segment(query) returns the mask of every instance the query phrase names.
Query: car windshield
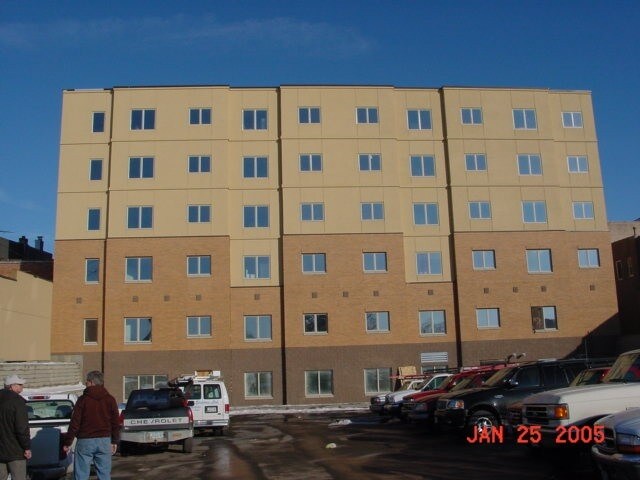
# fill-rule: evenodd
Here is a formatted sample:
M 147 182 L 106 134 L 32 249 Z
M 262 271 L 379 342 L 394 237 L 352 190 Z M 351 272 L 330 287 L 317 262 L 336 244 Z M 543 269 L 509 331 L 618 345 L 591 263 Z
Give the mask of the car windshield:
M 484 386 L 494 387 L 501 385 L 505 381 L 512 377 L 517 370 L 516 367 L 508 367 L 502 369 L 498 371 L 485 381 Z
M 475 377 L 469 376 L 470 377 L 465 377 L 459 380 L 459 381 L 456 385 L 451 388 L 451 391 L 455 391 L 462 390 L 469 387 Z
M 631 354 L 626 354 L 622 355 L 618 358 L 605 377 L 604 377 L 603 382 L 640 382 L 640 354 L 636 353 Z
M 70 419 L 73 408 L 73 403 L 69 400 L 59 399 L 61 400 L 37 400 L 27 401 L 26 403 L 29 420 L 53 420 Z

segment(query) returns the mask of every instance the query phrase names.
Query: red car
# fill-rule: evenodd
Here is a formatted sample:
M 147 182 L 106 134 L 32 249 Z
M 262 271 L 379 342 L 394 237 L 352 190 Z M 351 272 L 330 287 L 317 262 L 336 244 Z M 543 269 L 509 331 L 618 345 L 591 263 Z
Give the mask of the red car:
M 456 391 L 468 388 L 473 388 L 481 386 L 485 380 L 505 365 L 494 365 L 496 366 L 480 367 L 471 370 L 467 370 L 451 376 L 441 385 L 440 389 L 423 392 L 418 392 L 404 397 L 401 414 L 401 418 L 405 420 L 433 423 L 433 414 L 436 408 L 437 400 L 441 395 L 452 391 Z

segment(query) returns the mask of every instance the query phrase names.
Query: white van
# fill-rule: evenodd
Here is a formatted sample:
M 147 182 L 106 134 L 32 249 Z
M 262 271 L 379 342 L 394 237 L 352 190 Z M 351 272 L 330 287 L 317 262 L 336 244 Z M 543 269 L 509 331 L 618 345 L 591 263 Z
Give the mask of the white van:
M 229 427 L 230 415 L 230 407 L 228 393 L 220 371 L 206 370 L 198 370 L 191 374 L 183 374 L 175 380 L 176 385 L 183 390 L 193 413 L 194 423 L 194 429 L 199 430 L 212 429 L 215 433 L 223 434 L 225 429 Z

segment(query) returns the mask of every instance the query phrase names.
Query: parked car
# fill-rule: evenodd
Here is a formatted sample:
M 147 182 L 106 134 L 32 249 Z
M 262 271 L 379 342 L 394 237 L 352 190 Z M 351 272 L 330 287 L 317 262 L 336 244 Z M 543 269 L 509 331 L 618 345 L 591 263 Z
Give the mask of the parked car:
M 145 389 L 133 390 L 130 394 L 125 408 L 120 415 L 120 422 L 122 426 L 120 434 L 120 455 L 127 455 L 137 445 L 157 445 L 168 446 L 172 444 L 180 444 L 184 453 L 191 453 L 193 449 L 193 414 L 182 391 L 177 388 L 161 388 L 157 389 Z
M 595 422 L 595 426 L 602 427 L 604 438 L 591 447 L 591 452 L 603 479 L 613 479 L 640 480 L 640 407 L 620 412 L 603 418 Z
M 62 434 L 67 433 L 74 405 L 77 401 L 77 396 L 73 394 L 37 394 L 24 396 L 28 413 L 31 442 L 32 457 L 27 462 L 27 469 L 31 479 L 56 479 L 63 478 L 72 467 L 73 461 L 73 448 L 66 455 L 62 449 Z
M 481 430 L 503 425 L 506 420 L 509 406 L 533 393 L 567 386 L 581 370 L 590 366 L 586 360 L 545 360 L 504 367 L 490 377 L 482 387 L 444 394 L 438 399 L 435 420 L 439 426 L 461 429 L 469 433 L 475 428 Z
M 409 420 L 416 422 L 423 422 L 433 426 L 434 423 L 434 415 L 436 408 L 438 399 L 444 394 L 450 392 L 458 392 L 470 388 L 474 388 L 482 386 L 486 380 L 495 373 L 496 367 L 489 370 L 479 371 L 475 370 L 465 371 L 448 378 L 443 384 L 440 389 L 428 392 L 412 394 L 405 398 L 402 408 L 402 414 Z
M 193 413 L 195 430 L 211 429 L 221 435 L 229 427 L 230 419 L 230 405 L 228 393 L 220 371 L 205 370 L 207 371 L 197 371 L 193 374 L 185 374 L 170 382 L 182 390 Z
M 603 379 L 602 383 L 582 386 L 556 389 L 529 396 L 524 399 L 522 408 L 523 424 L 535 426 L 540 432 L 542 439 L 539 446 L 560 446 L 570 444 L 566 440 L 566 434 L 561 432 L 578 431 L 582 434 L 579 444 L 593 443 L 593 423 L 600 418 L 629 408 L 640 407 L 640 350 L 633 350 L 620 355 Z
M 416 378 L 407 378 L 400 380 L 398 388 L 393 392 L 407 391 L 416 392 L 427 380 L 431 378 L 431 375 L 421 375 Z M 375 395 L 370 398 L 370 411 L 373 413 L 384 414 L 384 406 L 386 402 L 386 397 L 390 392 L 386 392 Z
M 439 389 L 442 383 L 452 375 L 448 373 L 438 373 L 433 375 L 415 390 L 403 390 L 387 394 L 385 398 L 385 403 L 383 408 L 385 414 L 394 416 L 400 416 L 402 406 L 404 397 L 412 393 L 425 392 L 430 392 Z

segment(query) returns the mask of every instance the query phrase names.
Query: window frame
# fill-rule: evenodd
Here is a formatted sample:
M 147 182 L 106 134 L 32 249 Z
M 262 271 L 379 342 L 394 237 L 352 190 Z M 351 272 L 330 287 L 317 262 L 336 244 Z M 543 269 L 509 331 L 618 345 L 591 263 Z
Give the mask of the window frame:
M 592 201 L 572 201 L 572 208 L 573 216 L 574 220 L 594 220 L 595 216 L 594 205 Z
M 527 273 L 532 274 L 548 274 L 553 273 L 553 263 L 552 250 L 550 249 L 540 248 L 542 249 L 525 249 L 525 257 L 527 268 Z
M 367 334 L 372 333 L 388 333 L 391 331 L 390 320 L 390 315 L 389 311 L 366 311 L 365 314 L 365 330 Z M 371 319 L 375 320 L 375 326 L 372 328 L 370 328 L 370 321 Z M 384 324 L 386 321 L 386 329 Z
M 136 109 L 131 109 L 130 120 L 130 131 L 147 130 L 155 130 L 156 116 L 156 109 L 151 109 L 140 108 Z M 134 125 L 134 116 L 136 112 L 140 112 L 140 119 L 139 127 L 137 120 Z
M 88 208 L 87 215 L 87 231 L 99 231 L 101 228 L 101 208 Z
M 191 224 L 206 223 L 211 223 L 212 219 L 212 206 L 209 204 L 195 204 L 187 206 L 187 223 Z
M 472 220 L 488 220 L 492 219 L 491 204 L 489 201 L 478 200 L 476 201 L 468 201 L 469 219 Z
M 485 153 L 465 153 L 465 171 L 470 172 L 486 172 L 488 169 L 486 155 Z M 484 163 L 484 168 L 480 168 L 478 159 L 481 158 Z M 470 164 L 470 160 L 473 160 L 473 166 L 476 168 L 469 168 Z
M 333 370 L 329 369 L 329 370 L 304 370 L 305 386 L 305 398 L 326 398 L 334 396 Z M 326 382 L 326 378 L 323 383 L 322 376 L 327 376 L 330 384 L 330 392 L 323 391 L 322 386 Z M 317 383 L 315 385 L 317 388 L 317 393 L 309 389 L 314 386 L 310 384 L 311 380 Z
M 98 331 L 99 323 L 97 318 L 83 318 L 83 345 L 97 345 L 98 343 L 99 332 Z M 95 329 L 95 340 L 88 339 L 87 334 L 91 330 L 87 328 L 89 322 L 95 323 L 94 327 Z
M 211 255 L 187 255 L 187 265 L 186 265 L 188 277 L 211 277 Z M 197 273 L 191 273 L 190 265 L 194 262 L 190 262 L 190 260 L 194 260 L 197 265 Z M 206 262 L 203 262 L 203 259 L 208 259 L 208 272 L 205 271 L 203 272 L 203 264 L 206 268 Z
M 324 203 L 318 202 L 304 202 L 300 204 L 300 222 L 321 222 L 325 220 Z
M 93 158 L 89 160 L 89 181 L 101 181 L 103 176 L 103 158 Z M 94 170 L 94 165 L 96 167 Z
M 537 119 L 537 113 L 535 108 L 512 108 L 513 124 L 514 130 L 538 130 Z M 520 119 L 516 118 L 516 113 L 522 113 L 522 118 Z M 527 116 L 532 112 L 533 114 L 533 119 Z M 521 120 L 521 125 L 523 126 L 518 126 L 519 120 Z M 533 126 L 529 125 L 532 120 Z
M 363 368 L 364 382 L 364 392 L 367 396 L 380 394 L 382 393 L 386 393 L 392 390 L 393 384 L 391 377 L 392 375 L 392 368 L 388 367 L 372 367 L 372 368 Z M 372 373 L 375 378 L 376 390 L 367 389 L 370 385 L 369 379 L 370 375 L 367 373 Z M 384 378 L 386 374 L 386 379 Z M 383 385 L 381 384 L 387 382 Z
M 461 107 L 460 111 L 461 113 L 461 125 L 483 125 L 483 112 L 481 107 Z M 470 121 L 465 121 L 465 113 L 468 113 L 468 120 Z M 476 117 L 475 113 L 478 113 L 478 117 Z
M 186 338 L 211 338 L 213 335 L 213 328 L 212 319 L 210 315 L 205 315 L 201 316 L 186 316 Z M 191 323 L 193 320 L 197 320 L 197 329 L 198 333 L 190 333 L 191 328 Z M 205 323 L 206 327 L 208 322 L 208 333 L 202 333 L 203 329 L 203 320 Z
M 189 155 L 187 159 L 187 173 L 210 173 L 212 169 L 212 163 L 210 155 Z M 196 169 L 192 169 L 192 165 L 198 168 Z
M 363 272 L 366 273 L 385 273 L 388 271 L 387 252 L 362 252 Z M 384 268 L 378 268 L 378 264 L 380 261 L 384 261 Z M 367 263 L 369 263 L 374 267 L 367 270 Z M 370 262 L 366 262 L 369 257 L 371 260 Z
M 152 338 L 153 326 L 152 317 L 125 317 L 124 320 L 124 336 L 123 336 L 125 344 L 152 344 Z M 127 321 L 134 320 L 135 321 L 136 327 L 136 335 L 137 339 L 132 340 L 127 338 Z M 140 340 L 140 334 L 141 326 L 140 324 L 142 320 L 148 321 L 149 329 L 149 340 Z
M 439 204 L 436 202 L 417 202 L 413 204 L 413 222 L 415 226 L 426 226 L 439 225 Z M 416 213 L 421 213 L 424 215 L 425 223 L 418 223 L 417 221 L 418 219 Z M 430 217 L 429 212 L 431 209 L 435 208 L 435 221 L 433 221 L 432 214 Z
M 328 313 L 303 313 L 302 317 L 303 325 L 303 335 L 328 335 Z M 325 327 L 323 331 L 319 324 L 322 320 L 321 317 L 324 317 L 324 321 Z M 312 326 L 312 330 L 307 328 L 307 325 Z
M 384 212 L 384 202 L 361 202 L 361 221 L 377 221 L 384 220 L 385 217 Z
M 269 178 L 269 161 L 268 156 L 257 155 L 255 156 L 243 156 L 243 179 L 254 179 Z M 264 175 L 260 174 L 264 172 Z
M 321 124 L 321 112 L 320 107 L 308 107 L 304 106 L 302 107 L 298 107 L 298 123 L 302 125 L 307 124 Z M 306 115 L 307 121 L 303 121 L 303 116 L 301 112 L 306 111 Z M 317 112 L 317 121 L 313 121 L 314 118 L 313 112 Z
M 127 206 L 127 229 L 153 229 L 153 206 L 145 205 L 138 205 L 136 206 Z M 137 212 L 134 219 L 134 224 L 135 225 L 131 226 L 131 212 Z M 150 223 L 143 222 L 145 214 L 151 215 L 149 216 Z
M 361 125 L 366 124 L 379 124 L 379 116 L 378 107 L 356 107 L 356 123 Z
M 567 167 L 569 173 L 578 173 L 576 174 L 585 173 L 589 173 L 589 164 L 587 155 L 567 155 Z M 572 164 L 575 164 L 573 169 Z
M 419 334 L 421 337 L 430 336 L 444 336 L 447 334 L 446 321 L 446 314 L 445 310 L 421 310 L 418 312 L 419 328 Z M 440 320 L 442 324 L 442 331 L 435 331 L 439 329 L 435 326 L 440 324 Z M 431 331 L 427 331 L 426 326 L 429 323 L 426 321 L 430 321 Z
M 100 284 L 100 258 L 85 258 L 85 274 L 84 276 L 85 280 L 85 284 Z M 96 266 L 95 273 L 93 267 Z M 90 263 L 92 266 L 90 269 Z
M 532 328 L 534 332 L 555 331 L 559 330 L 558 325 L 557 310 L 555 306 L 531 306 L 531 312 Z M 547 326 L 548 319 L 552 319 L 554 327 Z M 547 316 L 547 314 L 551 309 L 553 313 L 552 318 Z M 536 315 L 537 312 L 541 313 L 541 317 Z M 536 324 L 536 321 L 541 322 L 541 323 Z
M 382 161 L 381 154 L 377 153 L 359 153 L 358 156 L 358 168 L 360 172 L 377 172 L 382 170 Z
M 262 108 L 252 108 L 247 109 L 242 109 L 242 131 L 269 130 L 268 109 Z M 258 116 L 263 112 L 264 114 L 264 126 L 262 126 L 262 119 Z M 251 119 L 246 116 L 251 113 Z M 247 120 L 250 120 L 250 124 L 247 124 Z
M 547 223 L 548 216 L 546 206 L 546 201 L 542 200 L 527 200 L 521 202 L 522 210 L 522 217 L 523 223 L 527 223 L 540 224 Z M 526 215 L 527 211 L 525 209 L 528 204 L 532 208 L 531 212 L 533 215 L 533 220 L 527 220 Z M 542 206 L 544 213 L 544 219 L 538 219 L 538 213 L 539 215 L 538 207 Z
M 322 154 L 312 153 L 306 153 L 302 154 L 299 154 L 299 172 L 323 172 L 323 159 Z M 308 162 L 309 168 L 302 168 L 305 166 L 302 162 Z M 320 163 L 315 164 L 317 160 Z M 314 168 L 318 166 L 319 164 L 319 168 Z
M 125 257 L 125 267 L 124 271 L 125 275 L 124 279 L 125 283 L 151 283 L 153 280 L 153 256 L 137 256 L 135 257 Z M 130 275 L 130 268 L 135 268 L 135 275 Z M 148 271 L 148 277 L 146 274 Z M 145 274 L 143 278 L 143 273 Z
M 474 270 L 481 271 L 485 271 L 496 270 L 495 250 L 472 250 L 472 265 Z M 489 257 L 491 265 L 487 267 L 487 254 L 490 254 Z M 476 262 L 476 260 L 482 258 L 482 262 Z M 480 253 L 482 255 L 476 255 Z
M 189 107 L 189 125 L 211 125 L 213 121 L 213 112 L 211 107 Z M 195 120 L 194 118 L 194 113 L 198 114 Z M 206 117 L 208 113 L 208 120 Z
M 410 169 L 411 177 L 436 177 L 436 173 L 435 156 L 433 155 L 426 154 L 424 155 L 410 155 L 409 159 L 410 165 Z
M 303 274 L 326 274 L 326 253 L 301 253 L 302 271 Z M 310 258 L 311 262 L 312 270 L 305 270 L 305 258 Z M 318 263 L 316 259 L 320 256 L 322 257 L 323 269 L 319 270 L 316 268 Z
M 267 280 L 271 278 L 270 269 L 270 255 L 244 255 L 243 258 L 243 278 L 246 280 Z M 261 276 L 260 263 L 261 260 L 267 259 L 267 267 L 268 269 L 267 276 Z M 249 261 L 255 261 L 255 275 L 251 276 L 248 272 L 247 266 Z
M 433 121 L 432 116 L 431 109 L 407 109 L 407 129 L 411 131 L 412 130 L 419 130 L 417 131 L 426 130 L 433 130 Z M 412 118 L 413 114 L 415 114 L 415 118 Z
M 129 390 L 129 392 L 137 389 L 144 388 L 149 388 L 149 386 L 141 383 L 141 377 L 152 377 L 152 383 L 151 387 L 155 388 L 159 388 L 162 384 L 166 384 L 169 379 L 168 375 L 162 374 L 132 374 L 130 375 L 123 375 L 123 400 L 126 402 L 128 398 L 127 391 L 127 378 L 131 380 L 135 378 L 137 383 L 136 387 Z
M 273 323 L 272 316 L 268 314 L 256 314 L 254 315 L 243 315 L 243 333 L 245 342 L 268 342 L 273 341 Z M 248 321 L 255 321 L 255 326 L 256 338 L 248 338 L 247 333 Z M 264 328 L 263 320 L 268 322 L 268 336 L 265 336 L 267 332 L 262 332 L 261 324 Z
M 599 248 L 577 248 L 578 262 L 578 267 L 582 269 L 587 269 L 600 268 L 601 266 L 599 252 Z M 591 261 L 595 258 L 595 264 Z
M 516 158 L 519 176 L 543 176 L 542 160 L 540 154 L 518 154 Z
M 154 157 L 144 156 L 129 157 L 128 179 L 153 179 L 155 175 L 155 161 Z
M 269 228 L 270 220 L 269 215 L 270 217 L 269 205 L 243 205 L 243 228 Z M 247 216 L 252 209 L 253 213 L 254 224 L 249 224 L 248 220 L 251 220 L 251 216 Z M 266 210 L 266 224 L 261 224 L 261 214 L 263 215 L 262 219 L 264 220 L 264 213 Z
M 583 116 L 581 111 L 563 111 L 561 114 L 563 128 L 584 128 Z M 569 123 L 566 121 L 570 119 Z
M 500 316 L 500 309 L 495 307 L 488 307 L 486 308 L 476 308 L 476 324 L 478 329 L 496 329 L 501 327 Z M 487 325 L 480 325 L 481 320 L 487 320 L 486 321 Z M 481 319 L 480 317 L 481 314 L 486 314 L 486 319 Z M 497 324 L 491 324 L 492 319 L 493 320 L 497 321 Z M 495 313 L 495 319 L 494 316 Z
M 92 133 L 104 133 L 106 125 L 106 111 L 93 111 L 92 114 Z
M 440 276 L 443 275 L 442 251 L 426 251 L 424 252 L 416 252 L 416 273 L 418 276 L 427 275 L 436 275 Z M 426 267 L 425 271 L 421 271 L 421 263 L 421 258 L 423 258 L 427 261 L 422 263 Z M 433 271 L 432 265 L 434 267 L 439 266 L 439 271 Z
M 244 372 L 244 399 L 268 399 L 273 398 L 273 372 L 269 371 L 261 371 L 257 372 Z M 248 383 L 250 375 L 255 375 L 256 395 L 249 393 Z M 263 374 L 268 381 L 268 388 L 262 387 L 263 383 Z M 262 393 L 263 390 L 268 390 L 268 393 Z

